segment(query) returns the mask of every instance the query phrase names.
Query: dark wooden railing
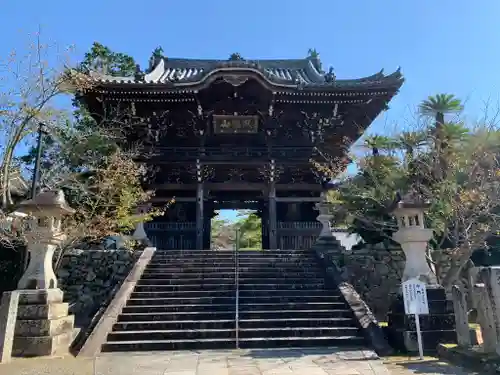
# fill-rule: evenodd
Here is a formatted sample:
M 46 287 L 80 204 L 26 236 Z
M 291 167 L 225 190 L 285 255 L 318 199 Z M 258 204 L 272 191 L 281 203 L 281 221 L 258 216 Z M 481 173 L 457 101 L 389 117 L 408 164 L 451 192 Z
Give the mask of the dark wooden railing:
M 314 147 L 306 147 L 302 146 L 292 147 L 240 147 L 236 146 L 218 147 L 165 147 L 157 146 L 143 153 L 145 157 L 152 157 L 156 160 L 160 160 L 178 162 L 194 160 L 198 159 L 203 162 L 216 161 L 249 161 L 269 159 L 282 160 L 307 160 L 314 155 L 315 151 Z
M 191 249 L 195 248 L 195 240 L 196 222 L 154 222 L 145 224 L 145 229 L 150 239 L 155 246 L 162 249 Z M 280 249 L 309 249 L 314 243 L 321 230 L 321 223 L 314 221 L 309 222 L 277 222 L 277 233 L 278 239 L 277 244 Z

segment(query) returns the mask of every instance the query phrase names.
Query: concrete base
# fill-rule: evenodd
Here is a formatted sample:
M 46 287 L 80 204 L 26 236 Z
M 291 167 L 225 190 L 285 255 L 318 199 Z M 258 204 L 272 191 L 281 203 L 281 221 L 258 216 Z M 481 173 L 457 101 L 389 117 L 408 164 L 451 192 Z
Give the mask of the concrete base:
M 45 356 L 63 356 L 68 354 L 73 337 L 73 331 L 69 331 L 58 335 L 50 336 L 28 336 L 24 337 L 20 336 L 16 336 L 14 340 L 13 351 L 14 356 L 22 357 Z
M 68 314 L 68 304 L 63 302 L 63 292 L 58 289 L 52 289 L 48 290 L 20 290 L 19 304 L 17 314 L 17 318 L 13 343 L 13 355 L 25 357 L 38 356 L 59 356 L 68 354 L 73 338 L 74 316 Z
M 445 343 L 456 343 L 456 339 L 455 322 L 452 303 L 446 300 L 446 294 L 444 288 L 429 288 L 427 291 L 430 315 L 420 316 L 420 324 L 424 351 L 429 352 L 436 352 L 438 344 Z M 404 304 L 402 296 L 398 297 L 391 306 L 391 311 L 388 315 L 388 330 L 389 342 L 396 350 L 404 352 L 414 352 L 418 351 L 417 335 L 414 316 L 406 315 L 404 311 Z

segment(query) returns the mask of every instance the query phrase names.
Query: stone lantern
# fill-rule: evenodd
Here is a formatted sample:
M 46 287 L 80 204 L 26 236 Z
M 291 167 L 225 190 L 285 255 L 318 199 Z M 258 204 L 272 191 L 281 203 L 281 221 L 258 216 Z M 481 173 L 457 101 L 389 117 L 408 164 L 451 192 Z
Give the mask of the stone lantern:
M 324 193 L 321 193 L 321 201 L 314 206 L 319 213 L 316 219 L 318 221 L 322 224 L 322 228 L 319 237 L 328 237 L 333 236 L 332 234 L 331 221 L 333 217 L 330 210 L 331 205 L 325 202 L 325 198 Z
M 39 194 L 32 199 L 22 202 L 16 212 L 27 215 L 28 226 L 26 236 L 27 246 L 30 256 L 29 264 L 24 274 L 18 284 L 18 288 L 15 292 L 18 296 L 18 306 L 13 306 L 9 314 L 16 317 L 14 336 L 12 340 L 12 353 L 17 356 L 50 356 L 67 354 L 73 338 L 74 315 L 68 315 L 68 303 L 63 302 L 63 292 L 57 286 L 57 279 L 52 266 L 54 250 L 61 244 L 65 236 L 61 229 L 61 222 L 64 215 L 73 214 L 74 210 L 68 206 L 62 191 L 47 191 Z
M 428 285 L 437 285 L 436 277 L 429 266 L 426 257 L 428 242 L 433 237 L 433 231 L 425 227 L 424 218 L 424 214 L 430 205 L 414 192 L 410 192 L 402 197 L 399 194 L 391 207 L 392 214 L 396 219 L 398 227 L 398 231 L 393 234 L 392 238 L 401 245 L 401 247 L 405 254 L 406 260 L 402 280 L 404 282 L 410 279 L 418 279 Z
M 427 284 L 426 288 L 430 314 L 421 316 L 420 321 L 424 350 L 435 350 L 438 344 L 444 342 L 455 342 L 456 338 L 453 310 L 447 302 L 446 293 L 443 287 L 438 284 L 435 275 L 427 263 L 426 255 L 428 243 L 434 233 L 430 228 L 425 228 L 424 215 L 430 204 L 422 199 L 417 193 L 413 191 L 403 196 L 398 194 L 390 209 L 397 221 L 398 231 L 393 234 L 393 239 L 400 244 L 406 259 L 402 282 L 412 279 L 417 279 Z M 388 317 L 388 328 L 394 345 L 398 350 L 414 351 L 418 350 L 415 316 L 405 314 L 403 297 L 401 292 L 391 305 Z
M 63 192 L 59 191 L 49 191 L 38 194 L 35 198 L 22 202 L 16 211 L 30 216 L 29 229 L 26 235 L 30 260 L 28 267 L 18 284 L 18 289 L 52 289 L 57 288 L 57 279 L 53 271 L 52 262 L 54 251 L 66 238 L 61 229 L 62 217 L 75 212 L 66 202 Z
M 132 236 L 134 239 L 144 244 L 149 245 L 150 241 L 144 227 L 144 222 L 140 221 L 136 225 L 134 232 Z M 137 217 L 141 216 L 146 213 L 148 212 L 149 206 L 145 205 L 137 207 Z

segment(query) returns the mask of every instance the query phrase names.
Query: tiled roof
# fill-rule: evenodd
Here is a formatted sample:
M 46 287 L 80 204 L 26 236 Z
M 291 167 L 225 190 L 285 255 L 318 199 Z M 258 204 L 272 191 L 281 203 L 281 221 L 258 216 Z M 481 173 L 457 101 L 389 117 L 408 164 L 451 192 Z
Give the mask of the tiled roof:
M 390 75 L 386 75 L 381 71 L 371 76 L 358 79 L 336 79 L 332 71 L 328 73 L 318 71 L 311 59 L 269 60 L 211 60 L 168 58 L 160 58 L 152 70 L 144 75 L 140 74 L 130 77 L 116 77 L 94 72 L 90 73 L 92 77 L 101 82 L 107 83 L 152 84 L 165 84 L 175 87 L 183 87 L 187 88 L 201 83 L 210 76 L 219 72 L 236 72 L 251 71 L 261 75 L 272 84 L 279 87 L 296 87 L 322 89 L 354 89 L 392 87 L 398 89 L 404 81 L 399 69 Z

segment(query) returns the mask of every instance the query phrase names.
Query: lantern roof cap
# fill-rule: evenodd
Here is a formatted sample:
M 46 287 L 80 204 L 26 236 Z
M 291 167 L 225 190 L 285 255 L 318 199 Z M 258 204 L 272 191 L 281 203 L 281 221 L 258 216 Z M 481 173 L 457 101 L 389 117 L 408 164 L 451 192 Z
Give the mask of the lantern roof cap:
M 394 200 L 389 207 L 389 212 L 392 212 L 398 209 L 420 209 L 424 210 L 430 207 L 430 201 L 426 200 L 423 195 L 418 192 L 413 188 L 403 195 L 398 191 Z
M 74 213 L 76 211 L 69 206 L 65 199 L 64 194 L 62 190 L 51 190 L 49 191 L 41 192 L 32 199 L 21 202 L 16 211 L 22 213 L 31 214 L 35 216 L 54 216 L 56 215 L 60 216 Z

